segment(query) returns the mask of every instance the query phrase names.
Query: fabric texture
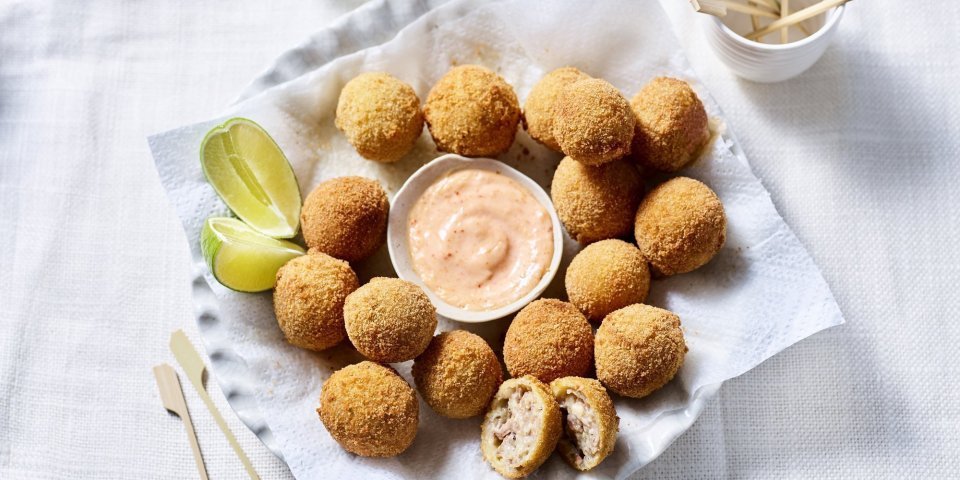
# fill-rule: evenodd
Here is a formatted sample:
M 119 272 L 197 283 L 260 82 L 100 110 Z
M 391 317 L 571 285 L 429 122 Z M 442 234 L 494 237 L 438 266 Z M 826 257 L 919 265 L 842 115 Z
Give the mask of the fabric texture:
M 156 177 L 144 136 L 220 112 L 274 57 L 357 4 L 351 2 L 139 3 L 109 2 L 0 3 L 0 474 L 1 478 L 196 478 L 181 421 L 163 412 L 149 367 L 173 360 L 166 346 L 171 331 L 183 327 L 202 348 L 193 320 L 190 255 L 180 227 Z M 714 58 L 686 1 L 662 0 L 695 71 L 722 109 L 779 210 L 818 263 L 848 323 L 813 336 L 725 385 L 696 424 L 657 460 L 639 472 L 638 478 L 898 478 L 906 475 L 950 479 L 960 467 L 960 395 L 952 385 L 960 370 L 949 354 L 960 341 L 960 303 L 955 286 L 960 278 L 960 194 L 953 184 L 960 170 L 960 96 L 953 89 L 960 75 L 960 57 L 955 52 L 960 5 L 918 1 L 907 10 L 892 0 L 850 3 L 832 47 L 810 71 L 782 84 L 760 85 L 737 79 Z M 184 386 L 211 478 L 243 478 L 243 470 L 193 390 Z M 263 478 L 290 478 L 286 468 L 244 428 L 214 386 L 210 391 Z

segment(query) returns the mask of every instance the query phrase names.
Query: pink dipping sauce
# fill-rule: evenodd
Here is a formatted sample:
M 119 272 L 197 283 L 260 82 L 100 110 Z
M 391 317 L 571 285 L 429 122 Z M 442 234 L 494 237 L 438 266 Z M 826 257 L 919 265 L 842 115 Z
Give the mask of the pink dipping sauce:
M 428 187 L 413 207 L 408 216 L 409 249 L 414 268 L 426 286 L 440 298 L 453 306 L 474 311 L 492 310 L 512 303 L 534 289 L 547 271 L 553 255 L 553 227 L 549 213 L 521 184 L 497 172 L 466 168 L 447 175 Z

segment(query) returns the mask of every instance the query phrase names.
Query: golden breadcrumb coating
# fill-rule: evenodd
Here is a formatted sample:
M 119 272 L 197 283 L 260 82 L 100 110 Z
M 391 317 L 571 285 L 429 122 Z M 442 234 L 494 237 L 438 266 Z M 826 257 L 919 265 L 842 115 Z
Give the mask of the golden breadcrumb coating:
M 691 271 L 709 262 L 724 244 L 726 235 L 726 219 L 723 206 L 716 194 L 707 186 L 696 180 L 685 177 L 676 177 L 654 188 L 643 200 L 636 213 L 635 236 L 640 250 L 655 272 L 667 276 Z
M 566 291 L 570 302 L 575 306 L 592 322 L 599 322 L 610 312 L 645 300 L 649 290 L 650 280 L 650 272 L 646 261 L 638 248 L 622 240 L 610 239 L 591 244 L 577 254 L 566 271 L 565 282 Z
M 507 151 L 513 142 L 520 116 L 519 103 L 512 87 L 494 72 L 476 65 L 464 65 L 452 68 L 431 89 L 424 107 L 424 116 L 430 132 L 439 150 L 467 156 L 495 156 Z
M 412 444 L 418 430 L 419 406 L 415 391 L 392 368 L 367 361 L 339 369 L 323 384 L 317 413 L 332 438 L 346 450 L 357 455 L 369 457 L 390 457 L 400 454 Z
M 344 321 L 348 337 L 359 353 L 372 360 L 385 363 L 393 363 L 411 360 L 424 351 L 430 342 L 437 325 L 436 310 L 423 290 L 415 284 L 395 278 L 377 277 L 350 294 L 344 302 Z
M 637 118 L 636 131 L 634 137 L 631 156 L 642 166 L 668 172 L 676 172 L 694 160 L 710 138 L 707 115 L 702 102 L 687 82 L 670 77 L 658 77 L 649 82 L 631 99 L 631 106 Z
M 389 207 L 389 202 L 385 192 L 377 181 L 361 177 L 339 177 L 321 183 L 307 196 L 301 211 L 301 223 L 303 235 L 307 245 L 334 257 L 353 262 L 365 259 L 374 253 L 385 241 Z
M 545 383 L 564 376 L 584 376 L 591 366 L 593 351 L 593 333 L 589 323 L 576 307 L 569 303 L 554 299 L 540 299 L 529 304 L 518 313 L 507 330 L 503 349 L 504 361 L 513 378 L 531 374 Z
M 335 124 L 344 134 L 360 155 L 370 160 L 387 163 L 397 161 L 412 149 L 423 128 L 423 118 L 418 97 L 411 86 L 386 73 L 377 72 L 362 74 L 349 81 L 342 89 L 337 105 Z
M 275 315 L 279 326 L 288 342 L 298 347 L 319 351 L 335 346 L 346 337 L 343 319 L 343 310 L 345 298 L 360 286 L 358 278 L 347 262 L 333 258 L 312 248 L 307 254 L 291 260 L 278 270 L 276 287 L 273 296 Z
M 629 153 L 635 129 L 636 119 L 628 102 L 614 86 L 602 79 L 588 78 L 573 83 L 564 88 L 556 103 L 553 130 L 553 134 L 563 153 L 582 163 L 589 165 L 599 165 L 623 157 Z
M 635 211 L 642 198 L 643 186 L 641 177 L 635 166 L 625 160 L 617 160 L 598 166 L 587 166 L 566 156 L 557 167 L 550 190 L 551 196 L 559 217 L 570 236 L 583 245 L 600 240 L 627 236 L 633 227 Z
M 560 151 L 561 149 L 552 132 L 555 114 L 554 107 L 563 88 L 579 80 L 590 78 L 588 75 L 573 67 L 563 67 L 554 70 L 545 75 L 531 90 L 523 106 L 523 126 L 533 139 L 553 150 Z
M 550 387 L 560 407 L 564 422 L 564 433 L 558 443 L 558 450 L 563 458 L 573 467 L 581 471 L 587 471 L 597 466 L 614 451 L 619 425 L 619 420 L 612 400 L 607 391 L 597 379 L 577 377 L 564 377 L 550 382 Z M 578 429 L 589 428 L 591 440 L 596 440 L 596 444 L 588 447 L 578 443 Z M 571 412 L 569 408 L 565 408 L 565 403 L 570 396 L 574 396 L 578 401 L 574 403 L 587 407 L 585 412 Z M 571 413 L 582 416 L 586 413 L 591 415 L 590 422 L 570 421 Z
M 442 333 L 434 337 L 425 351 L 415 359 L 412 369 L 412 373 L 419 391 L 429 406 L 440 415 L 451 418 L 469 418 L 483 413 L 503 379 L 501 367 L 496 355 L 487 343 L 480 337 L 463 329 Z
M 532 473 L 548 459 L 555 449 L 562 432 L 562 420 L 558 406 L 549 387 L 535 377 L 527 375 L 519 378 L 509 379 L 502 383 L 491 403 L 481 426 L 481 451 L 484 458 L 496 472 L 507 478 L 515 479 L 526 477 Z M 520 436 L 524 437 L 523 448 L 515 448 L 519 452 L 505 452 L 503 448 L 507 448 Z M 516 464 L 510 461 L 515 456 L 520 456 Z M 531 409 L 523 409 L 528 405 Z
M 595 347 L 597 378 L 609 389 L 623 396 L 641 398 L 660 388 L 673 378 L 682 365 L 687 351 L 679 317 L 670 311 L 642 304 L 635 304 L 613 312 L 604 319 L 597 332 Z

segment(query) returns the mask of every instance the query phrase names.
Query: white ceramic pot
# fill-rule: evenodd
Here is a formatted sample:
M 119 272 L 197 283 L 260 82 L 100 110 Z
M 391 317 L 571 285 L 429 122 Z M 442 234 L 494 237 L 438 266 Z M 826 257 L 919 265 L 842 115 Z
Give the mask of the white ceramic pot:
M 723 20 L 716 17 L 704 15 L 703 22 L 707 40 L 722 62 L 737 75 L 749 80 L 766 83 L 779 82 L 796 76 L 808 69 L 820 58 L 832 39 L 845 8 L 841 6 L 827 11 L 824 19 L 820 21 L 817 30 L 807 37 L 783 44 L 770 44 L 749 40 L 736 32 L 746 33 L 751 30 L 748 24 L 748 16 L 731 13 Z M 797 32 L 790 32 L 796 39 Z

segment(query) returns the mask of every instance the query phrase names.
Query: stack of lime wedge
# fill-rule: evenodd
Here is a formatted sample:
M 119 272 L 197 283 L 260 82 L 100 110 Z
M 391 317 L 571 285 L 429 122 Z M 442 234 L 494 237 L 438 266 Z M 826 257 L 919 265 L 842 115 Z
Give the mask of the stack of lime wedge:
M 296 235 L 299 228 L 299 216 L 302 203 L 299 188 L 293 170 L 280 148 L 264 129 L 249 119 L 234 118 L 211 129 L 202 142 L 200 153 L 202 167 L 208 181 L 226 204 L 240 220 L 224 217 L 207 219 L 201 234 L 201 251 L 215 278 L 226 287 L 239 291 L 254 292 L 272 289 L 275 285 L 277 270 L 289 260 L 305 253 L 302 247 L 286 240 Z

